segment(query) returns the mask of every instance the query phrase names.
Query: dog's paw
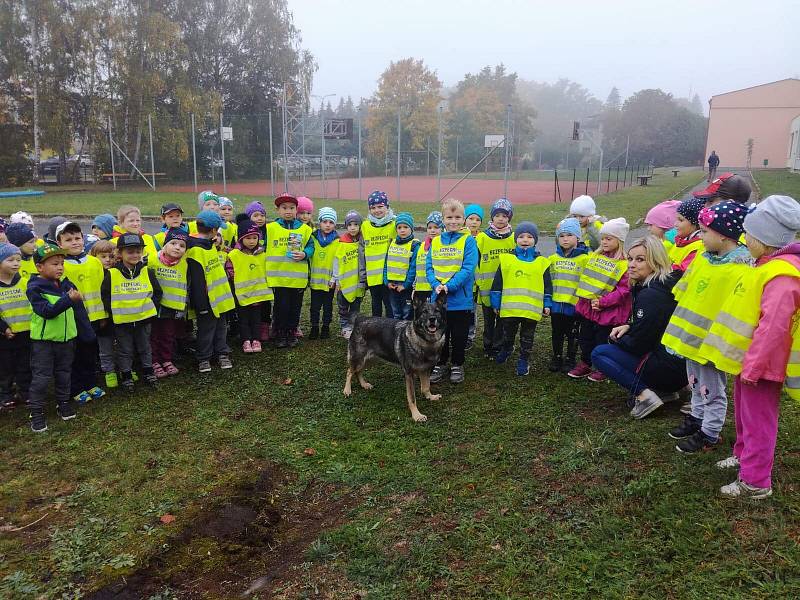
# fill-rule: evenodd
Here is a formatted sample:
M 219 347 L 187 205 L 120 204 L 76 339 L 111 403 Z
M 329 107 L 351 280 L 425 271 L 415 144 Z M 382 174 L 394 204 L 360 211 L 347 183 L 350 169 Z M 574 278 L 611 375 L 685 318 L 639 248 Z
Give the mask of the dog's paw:
M 374 386 L 370 383 L 366 382 L 362 382 L 364 383 L 361 383 L 361 387 L 365 390 L 369 390 L 373 389 Z
M 412 415 L 412 417 L 415 422 L 426 422 L 427 420 L 427 416 L 421 413 L 416 413 L 418 414 Z
M 437 401 L 441 399 L 441 394 L 432 394 L 427 397 L 427 399 L 430 401 Z
M 346 387 L 343 391 L 343 395 L 346 397 L 350 397 L 352 395 L 352 391 L 350 387 Z

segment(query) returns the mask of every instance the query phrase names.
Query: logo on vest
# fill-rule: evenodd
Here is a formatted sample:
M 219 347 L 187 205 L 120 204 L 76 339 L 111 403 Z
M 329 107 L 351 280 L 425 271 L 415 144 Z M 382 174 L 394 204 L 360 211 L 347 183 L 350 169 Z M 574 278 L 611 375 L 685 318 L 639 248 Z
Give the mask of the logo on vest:
M 710 279 L 706 278 L 704 279 L 700 279 L 697 283 L 696 290 L 695 294 L 701 294 L 703 293 L 708 289 L 709 285 L 709 280 Z

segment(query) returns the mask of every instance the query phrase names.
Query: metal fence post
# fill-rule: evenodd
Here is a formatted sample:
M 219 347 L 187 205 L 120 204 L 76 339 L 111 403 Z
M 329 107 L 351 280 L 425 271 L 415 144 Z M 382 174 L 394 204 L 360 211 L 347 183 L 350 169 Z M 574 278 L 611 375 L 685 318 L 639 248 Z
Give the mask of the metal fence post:
M 509 158 L 510 135 L 511 123 L 511 104 L 507 104 L 507 116 L 506 133 L 504 141 L 505 158 L 504 171 L 504 193 L 503 197 L 507 199 L 508 193 Z
M 358 118 L 358 198 L 359 200 L 363 198 L 362 193 L 362 139 L 361 116 L 361 112 L 359 107 Z
M 573 168 L 572 186 L 571 195 L 571 199 L 575 199 L 575 192 L 576 172 L 576 168 Z
M 191 123 L 192 145 L 193 169 L 194 191 L 197 192 L 197 176 L 196 155 L 195 132 L 195 116 L 193 112 L 191 115 Z
M 112 178 L 113 188 L 115 192 L 117 190 L 115 168 L 114 154 L 113 145 L 112 130 L 111 125 L 111 119 L 109 115 L 108 120 L 108 128 L 109 148 L 111 161 L 112 173 Z
M 151 114 L 148 114 L 149 145 L 150 155 L 151 171 L 151 175 L 153 191 L 155 191 L 156 186 L 155 175 L 154 159 L 153 144 L 153 140 L 152 123 Z
M 270 175 L 271 195 L 275 196 L 274 168 L 273 140 L 272 113 L 270 110 L 269 115 L 269 143 L 270 165 Z
M 587 167 L 586 175 L 585 188 L 585 195 L 588 195 L 588 189 L 590 173 L 590 167 Z
M 395 199 L 399 199 L 400 195 L 400 188 L 401 166 L 401 114 L 398 110 L 397 125 L 397 165 L 396 186 L 396 190 Z
M 607 184 L 606 193 L 609 193 L 610 191 L 610 183 L 611 171 L 611 167 L 609 167 L 608 170 Z
M 220 121 L 219 130 L 220 134 L 221 148 L 222 174 L 223 182 L 223 193 L 227 193 L 226 171 L 225 158 L 224 144 L 223 129 L 223 116 L 220 111 L 219 117 Z
M 438 114 L 438 137 L 437 160 L 437 172 L 436 195 L 437 199 L 440 198 L 441 182 L 441 163 L 442 141 L 442 116 L 443 108 L 440 104 Z

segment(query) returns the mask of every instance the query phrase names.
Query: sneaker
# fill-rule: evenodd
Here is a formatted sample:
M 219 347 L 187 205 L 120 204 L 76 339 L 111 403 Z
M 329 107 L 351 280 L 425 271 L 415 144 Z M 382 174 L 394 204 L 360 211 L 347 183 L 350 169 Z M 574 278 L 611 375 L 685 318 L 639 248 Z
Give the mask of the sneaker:
M 105 383 L 107 388 L 112 389 L 117 388 L 119 384 L 118 381 L 117 373 L 112 371 L 105 373 Z
M 558 372 L 562 370 L 563 364 L 563 360 L 562 356 L 554 355 L 551 360 L 550 365 L 549 363 L 548 370 L 551 372 Z
M 310 330 L 309 339 L 319 339 L 320 335 L 320 331 L 319 326 L 315 326 L 313 324 Z
M 93 398 L 88 391 L 83 391 L 73 397 L 74 401 L 81 405 L 85 404 Z
M 224 355 L 220 355 L 218 358 L 220 369 L 231 369 L 233 366 L 232 362 L 229 357 L 230 356 Z
M 169 377 L 178 374 L 179 372 L 178 368 L 171 362 L 164 362 L 162 367 Z
M 663 401 L 653 392 L 648 389 L 644 389 L 636 399 L 636 404 L 630 413 L 631 417 L 637 419 L 643 419 L 663 405 Z
M 206 360 L 202 361 L 199 361 L 198 365 L 198 369 L 200 373 L 207 373 L 211 372 L 212 368 L 211 367 L 210 361 Z
M 757 500 L 764 499 L 772 495 L 772 488 L 761 488 L 750 485 L 738 479 L 737 480 L 720 488 L 720 493 L 724 496 L 734 498 L 740 497 Z
M 38 433 L 44 432 L 48 429 L 44 413 L 33 413 L 29 415 L 30 421 L 30 427 L 33 433 Z
M 458 384 L 464 382 L 464 370 L 463 366 L 457 366 L 453 365 L 450 371 L 450 382 L 454 384 Z
M 524 376 L 528 375 L 530 371 L 530 367 L 528 362 L 526 359 L 520 358 L 517 363 L 516 368 L 516 374 L 519 376 Z
M 125 378 L 123 377 L 120 383 L 120 387 L 129 394 L 134 392 L 135 388 L 134 381 L 132 378 Z
M 57 412 L 60 417 L 63 421 L 67 421 L 76 418 L 77 415 L 74 407 L 71 402 L 67 401 L 67 402 L 62 403 L 57 406 Z
M 93 399 L 98 399 L 103 397 L 107 394 L 106 393 L 103 389 L 97 386 L 94 387 L 87 391 Z
M 244 341 L 242 345 L 242 349 L 244 353 L 253 353 L 251 341 L 247 340 L 245 341 Z
M 449 373 L 449 367 L 446 365 L 436 365 L 433 369 L 430 378 L 430 383 L 440 383 Z
M 580 363 L 568 372 L 567 375 L 572 378 L 578 379 L 586 377 L 593 373 L 591 366 L 583 362 Z
M 251 349 L 252 353 L 258 353 L 262 352 L 262 347 L 261 342 L 257 340 L 253 340 L 251 343 Z
M 278 349 L 282 349 L 287 348 L 289 344 L 288 341 L 288 335 L 284 332 L 280 332 L 277 334 L 277 338 L 275 346 Z
M 711 441 L 702 431 L 698 430 L 694 434 L 679 441 L 677 445 L 675 446 L 677 451 L 684 453 L 694 453 L 700 451 L 712 450 L 719 443 L 720 439 L 719 436 L 716 441 Z
M 320 335 L 320 339 L 329 339 L 331 334 L 330 333 L 330 325 L 322 325 Z
M 680 400 L 680 396 L 677 391 L 672 393 L 666 392 L 656 391 L 655 393 L 661 398 L 664 403 L 674 402 Z
M 506 363 L 509 358 L 511 354 L 511 351 L 504 348 L 497 353 L 495 357 L 495 362 L 498 364 L 502 364 Z
M 701 429 L 701 421 L 690 415 L 686 415 L 682 423 L 668 432 L 669 437 L 676 440 L 681 440 L 689 437 Z
M 605 382 L 607 379 L 606 375 L 599 371 L 592 371 L 588 376 L 588 380 L 594 382 L 598 383 Z
M 739 459 L 733 455 L 726 458 L 715 463 L 715 465 L 717 468 L 722 470 L 732 468 L 738 468 L 740 465 Z
M 153 386 L 157 386 L 158 382 L 158 378 L 154 371 L 153 373 L 145 374 L 145 381 L 148 385 Z
M 681 405 L 679 412 L 685 415 L 690 415 L 691 413 L 691 402 L 686 402 Z
M 167 377 L 167 372 L 164 370 L 163 365 L 157 363 L 153 363 L 153 372 L 155 377 L 159 379 Z

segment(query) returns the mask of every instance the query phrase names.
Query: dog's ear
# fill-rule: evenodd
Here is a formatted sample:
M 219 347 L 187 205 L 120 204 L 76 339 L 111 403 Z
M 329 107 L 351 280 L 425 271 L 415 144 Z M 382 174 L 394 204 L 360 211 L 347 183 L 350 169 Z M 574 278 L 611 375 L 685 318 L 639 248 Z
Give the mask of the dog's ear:
M 413 295 L 413 302 L 415 313 L 419 312 L 424 306 L 427 300 L 424 295 L 418 294 Z

